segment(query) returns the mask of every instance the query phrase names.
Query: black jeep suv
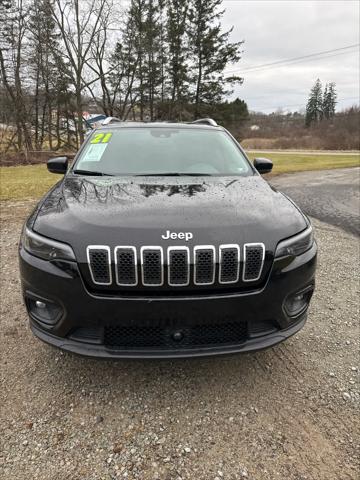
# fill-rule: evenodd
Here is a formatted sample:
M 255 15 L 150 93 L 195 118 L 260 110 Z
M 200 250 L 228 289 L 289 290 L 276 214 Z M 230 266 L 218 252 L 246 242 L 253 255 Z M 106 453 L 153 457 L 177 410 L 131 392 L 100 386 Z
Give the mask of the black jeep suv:
M 258 173 L 268 173 L 273 166 L 269 160 L 258 158 L 251 164 L 243 150 L 229 133 L 209 118 L 188 124 L 162 123 L 125 123 L 111 119 L 89 135 L 69 168 L 66 156 L 48 160 L 48 170 L 65 175 L 44 197 L 27 220 L 22 233 L 19 253 L 23 293 L 33 333 L 42 340 L 65 350 L 94 357 L 179 357 L 244 352 L 269 347 L 291 336 L 303 327 L 309 303 L 313 292 L 317 249 L 309 220 L 290 199 L 270 186 Z

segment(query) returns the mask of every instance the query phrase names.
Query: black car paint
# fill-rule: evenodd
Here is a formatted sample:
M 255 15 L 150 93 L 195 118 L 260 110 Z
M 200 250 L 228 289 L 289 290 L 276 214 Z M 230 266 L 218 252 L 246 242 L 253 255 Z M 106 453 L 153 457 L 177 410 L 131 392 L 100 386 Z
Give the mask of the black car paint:
M 31 292 L 42 298 L 59 302 L 64 308 L 64 316 L 55 328 L 46 328 L 31 318 L 32 329 L 39 337 L 63 348 L 70 343 L 65 337 L 74 327 L 84 325 L 100 325 L 104 322 L 131 322 L 141 324 L 170 318 L 175 325 L 183 325 L 195 318 L 202 320 L 206 318 L 221 322 L 224 315 L 233 318 L 240 316 L 254 322 L 263 317 L 274 319 L 280 330 L 273 337 L 280 341 L 301 328 L 305 320 L 306 312 L 297 319 L 288 319 L 283 310 L 283 300 L 289 294 L 309 285 L 313 288 L 316 262 L 316 245 L 309 251 L 297 258 L 274 260 L 274 252 L 279 241 L 303 231 L 308 225 L 308 220 L 290 200 L 273 188 L 252 168 L 247 176 L 181 177 L 93 177 L 74 174 L 75 159 L 72 168 L 45 196 L 28 219 L 27 225 L 38 234 L 72 245 L 78 264 L 62 262 L 55 264 L 38 259 L 20 248 L 20 266 L 24 294 Z M 161 236 L 169 229 L 173 231 L 191 231 L 194 237 L 186 244 L 191 248 L 195 245 L 213 245 L 217 248 L 221 244 L 263 242 L 266 248 L 265 263 L 261 278 L 252 285 L 223 286 L 215 291 L 206 287 L 177 287 L 145 288 L 137 287 L 122 291 L 92 286 L 87 264 L 86 249 L 88 244 L 107 245 L 112 249 L 118 245 L 133 245 L 138 248 L 144 245 L 158 245 L 163 247 L 184 245 L 184 240 L 163 240 Z M 80 353 L 111 357 L 134 356 L 183 356 L 187 353 L 124 352 L 94 351 L 93 347 L 81 345 L 67 348 Z M 251 349 L 257 349 L 274 343 L 268 337 L 251 341 Z M 224 353 L 228 348 L 205 349 L 205 353 Z M 233 347 L 230 351 L 245 351 L 249 349 L 246 344 Z M 188 351 L 189 356 L 197 355 L 196 351 Z M 183 128 L 215 128 L 200 126 Z
M 71 244 L 80 262 L 84 261 L 84 243 L 91 235 L 91 243 L 116 245 L 131 241 L 136 245 L 161 243 L 161 234 L 171 227 L 173 231 L 189 229 L 193 232 L 193 243 L 198 244 L 215 244 L 228 243 L 235 240 L 240 243 L 255 242 L 262 238 L 266 239 L 266 245 L 272 252 L 279 240 L 296 234 L 305 229 L 308 223 L 297 208 L 259 176 L 218 178 L 220 177 L 192 178 L 132 177 L 128 179 L 113 177 L 80 177 L 70 173 L 53 190 L 45 199 L 38 213 L 33 229 L 39 234 Z M 81 236 L 74 235 L 75 228 L 81 232 Z

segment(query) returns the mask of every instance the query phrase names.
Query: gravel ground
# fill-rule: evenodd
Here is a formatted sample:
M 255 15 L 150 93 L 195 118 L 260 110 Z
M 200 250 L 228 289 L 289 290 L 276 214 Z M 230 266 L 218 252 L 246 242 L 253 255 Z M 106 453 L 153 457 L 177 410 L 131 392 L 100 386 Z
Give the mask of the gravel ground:
M 335 227 L 314 220 L 320 252 L 317 286 L 307 325 L 297 336 L 272 349 L 260 353 L 220 358 L 168 361 L 96 361 L 65 354 L 41 343 L 31 335 L 21 298 L 17 260 L 17 243 L 22 222 L 30 207 L 28 202 L 3 205 L 1 247 L 1 312 L 0 479 L 103 480 L 119 479 L 164 480 L 194 479 L 199 480 L 245 479 L 330 480 L 355 479 L 359 468 L 358 363 L 359 340 L 358 317 L 358 280 L 359 246 L 357 238 Z

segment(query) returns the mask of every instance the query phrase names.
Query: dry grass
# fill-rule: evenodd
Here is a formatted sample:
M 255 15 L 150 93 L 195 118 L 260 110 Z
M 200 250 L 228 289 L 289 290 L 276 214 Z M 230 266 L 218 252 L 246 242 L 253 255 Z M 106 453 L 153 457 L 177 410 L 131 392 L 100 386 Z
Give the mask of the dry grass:
M 46 165 L 42 164 L 43 165 L 38 165 L 11 167 L 0 167 L 0 199 L 2 200 L 39 198 L 53 185 L 62 177 L 52 174 L 47 171 Z
M 289 173 L 291 172 L 315 170 L 322 170 L 338 168 L 343 168 L 359 166 L 360 164 L 360 155 L 348 154 L 312 154 L 290 153 L 285 152 L 281 153 L 266 153 L 253 151 L 248 156 L 252 159 L 259 157 L 266 157 L 274 162 L 273 174 Z

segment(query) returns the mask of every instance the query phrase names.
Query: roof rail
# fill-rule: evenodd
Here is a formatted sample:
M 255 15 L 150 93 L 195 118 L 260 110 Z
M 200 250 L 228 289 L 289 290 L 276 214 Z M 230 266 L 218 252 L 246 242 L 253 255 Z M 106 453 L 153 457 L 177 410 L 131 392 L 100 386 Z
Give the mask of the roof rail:
M 193 121 L 189 123 L 196 124 L 203 124 L 213 126 L 218 126 L 218 125 L 215 120 L 214 120 L 210 118 L 201 118 L 203 119 L 198 119 L 194 121 Z
M 114 117 L 106 117 L 102 123 L 102 125 L 108 125 L 108 124 L 121 122 L 122 121 L 118 118 Z

